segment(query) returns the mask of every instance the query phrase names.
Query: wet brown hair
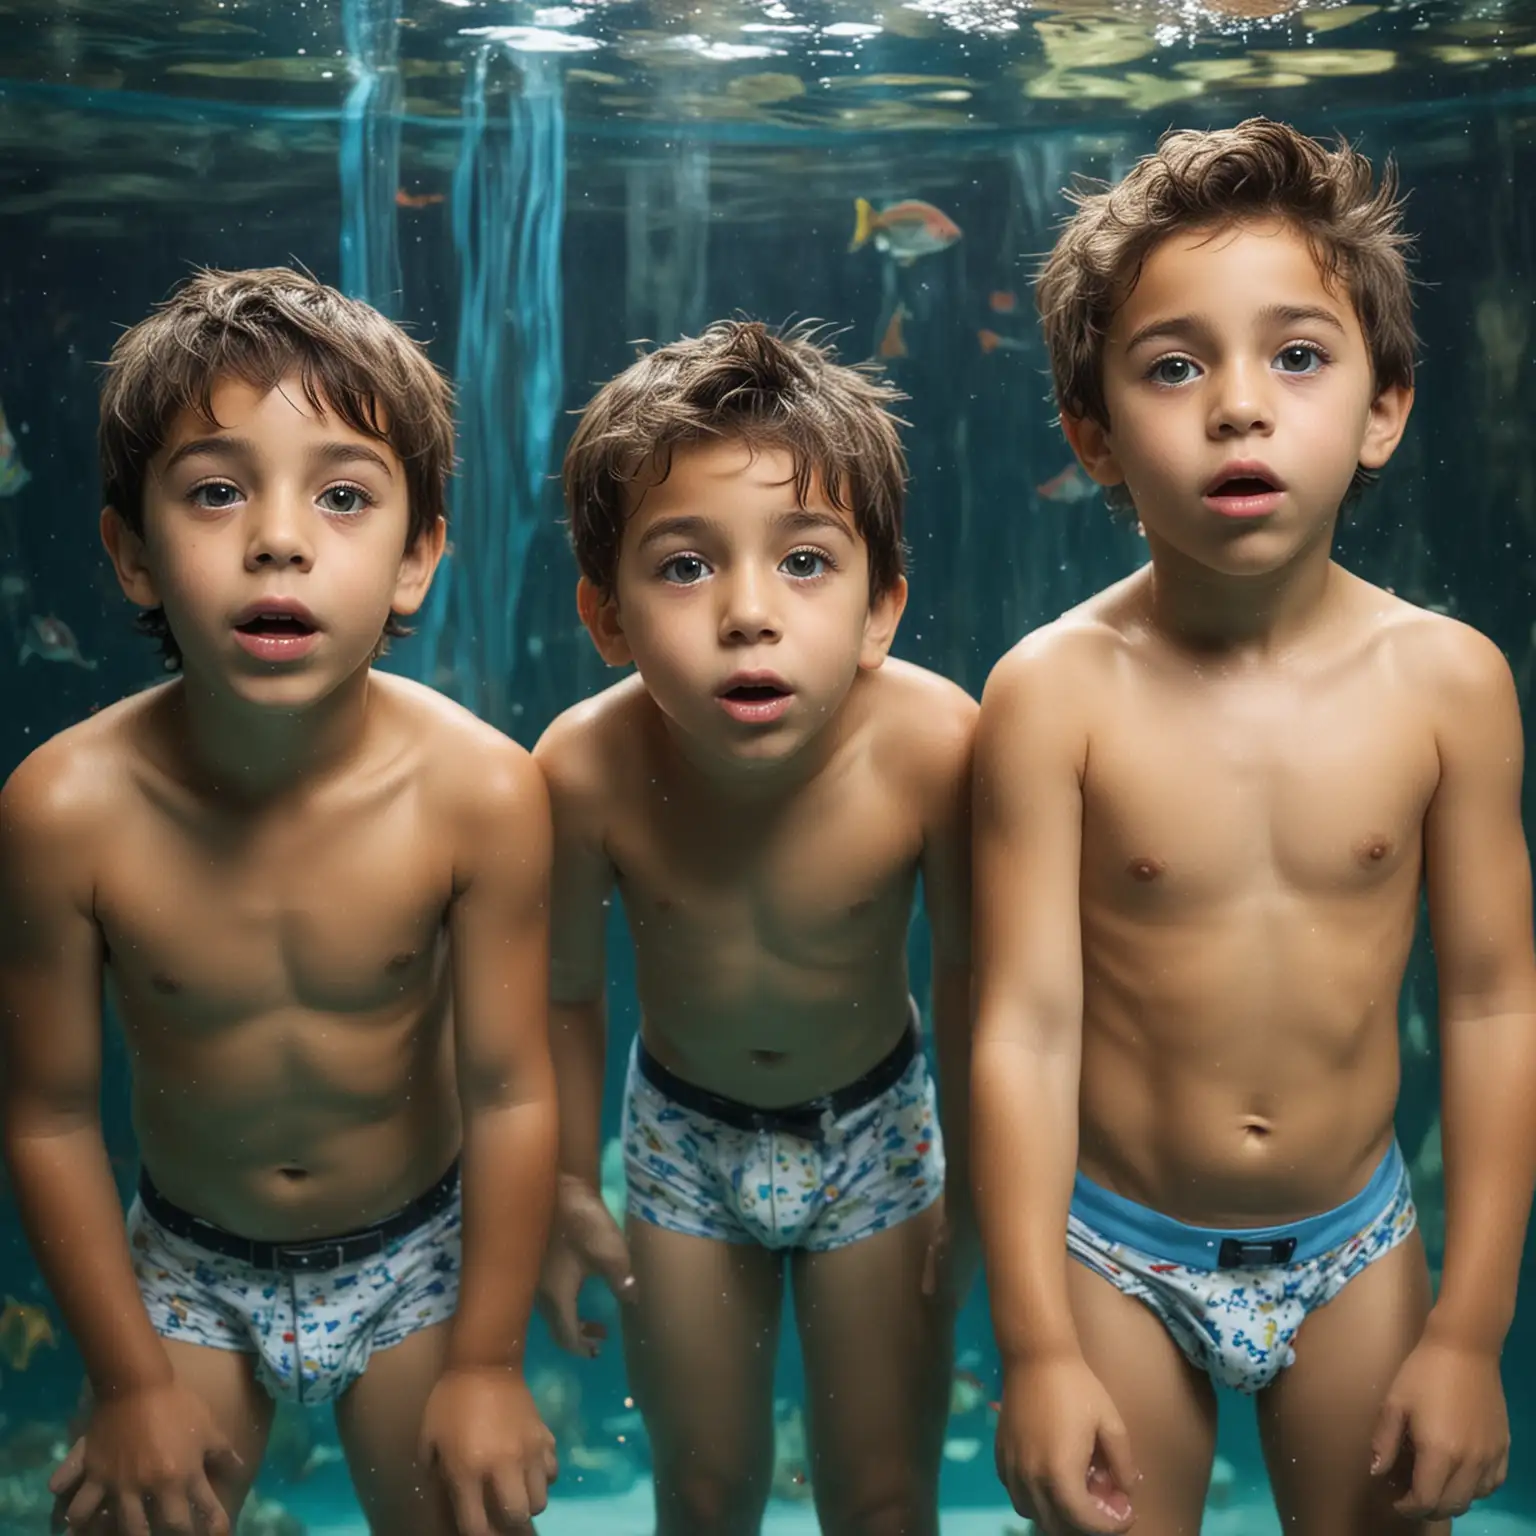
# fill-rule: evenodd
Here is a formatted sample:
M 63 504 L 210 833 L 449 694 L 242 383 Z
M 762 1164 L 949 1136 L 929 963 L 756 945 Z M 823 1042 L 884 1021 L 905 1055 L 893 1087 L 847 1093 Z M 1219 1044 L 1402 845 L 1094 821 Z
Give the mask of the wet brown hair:
M 333 413 L 355 431 L 388 444 L 404 466 L 409 502 L 408 549 L 446 513 L 445 489 L 453 458 L 452 389 L 421 346 L 373 307 L 288 267 L 233 271 L 201 270 L 118 340 L 104 369 L 98 441 L 104 499 L 139 537 L 144 535 L 144 490 L 149 462 L 162 447 L 175 417 L 191 410 L 216 427 L 211 398 L 220 380 L 236 378 L 265 391 L 296 374 L 312 411 Z M 138 627 L 158 640 L 169 670 L 180 665 L 180 652 L 161 607 L 139 614 Z M 391 614 L 384 636 L 410 632 Z
M 1413 384 L 1416 345 L 1407 259 L 1410 241 L 1404 230 L 1395 169 L 1389 161 L 1377 183 L 1369 161 L 1340 137 L 1331 148 L 1283 123 L 1256 117 L 1227 130 L 1170 132 L 1114 186 L 1078 188 L 1068 194 L 1076 207 L 1038 277 L 1035 289 L 1052 368 L 1057 403 L 1063 415 L 1110 425 L 1103 387 L 1103 347 L 1109 325 L 1153 249 L 1173 234 L 1277 217 L 1305 236 L 1327 285 L 1342 283 L 1355 309 L 1370 352 L 1376 391 Z M 1355 491 L 1374 477 L 1357 470 Z
M 795 492 L 802 505 L 817 477 L 832 505 L 849 514 L 868 549 L 871 600 L 886 594 L 904 572 L 902 529 L 907 469 L 892 404 L 907 397 L 863 366 L 840 365 L 810 325 L 777 330 L 755 321 L 733 320 L 712 323 L 703 333 L 648 352 L 601 388 L 583 412 L 564 459 L 564 491 L 572 545 L 581 571 L 604 596 L 615 588 L 630 483 L 650 465 L 665 479 L 673 447 L 707 438 L 738 439 L 753 447 L 782 447 L 793 455 Z

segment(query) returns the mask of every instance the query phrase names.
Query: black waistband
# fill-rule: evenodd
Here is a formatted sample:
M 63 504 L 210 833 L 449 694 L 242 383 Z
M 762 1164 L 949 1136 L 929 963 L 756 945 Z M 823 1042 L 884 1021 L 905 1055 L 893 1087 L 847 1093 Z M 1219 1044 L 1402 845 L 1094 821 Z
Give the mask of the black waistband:
M 153 1183 L 147 1169 L 141 1168 L 138 1193 L 145 1212 L 166 1230 L 209 1251 L 238 1260 L 255 1269 L 281 1271 L 330 1271 L 378 1254 L 395 1240 L 408 1234 L 451 1205 L 459 1184 L 460 1166 L 457 1157 L 438 1181 L 402 1208 L 373 1225 L 331 1237 L 297 1242 L 277 1242 L 245 1238 L 183 1210 L 165 1197 Z
M 792 1105 L 768 1108 L 751 1105 L 716 1093 L 683 1080 L 654 1058 L 640 1038 L 636 1043 L 636 1063 L 639 1071 L 653 1087 L 683 1107 L 741 1130 L 788 1133 L 810 1140 L 822 1139 L 833 1122 L 873 1101 L 897 1083 L 919 1053 L 915 1020 L 891 1051 L 858 1079 L 824 1096 Z

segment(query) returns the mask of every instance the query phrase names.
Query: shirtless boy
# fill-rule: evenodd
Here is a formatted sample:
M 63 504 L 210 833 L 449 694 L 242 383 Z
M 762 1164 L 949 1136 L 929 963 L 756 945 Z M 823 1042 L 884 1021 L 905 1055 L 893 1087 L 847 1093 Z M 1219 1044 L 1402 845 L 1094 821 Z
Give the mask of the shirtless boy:
M 6 1157 L 31 1245 L 87 1367 L 93 1402 L 85 1434 L 54 1480 L 71 1526 L 133 1535 L 231 1530 L 260 1463 L 276 1396 L 334 1408 L 361 1502 L 377 1536 L 524 1530 L 545 1501 L 554 1454 L 520 1373 L 523 1345 L 553 1194 L 557 1106 L 547 1043 L 548 800 L 529 754 L 437 694 L 370 669 L 382 639 L 423 602 L 441 551 L 452 433 L 448 387 L 417 347 L 379 314 L 297 272 L 202 273 L 115 346 L 102 395 L 103 537 L 121 583 L 181 675 L 49 740 L 18 768 L 0 796 L 0 981 Z M 113 994 L 129 1048 L 143 1174 L 126 1237 L 98 1121 L 102 983 Z
M 776 335 L 757 323 L 725 323 L 644 357 L 595 396 L 572 440 L 564 468 L 583 619 L 605 661 L 638 672 L 556 720 L 534 752 L 549 781 L 555 821 L 552 1030 L 561 1109 L 560 1191 L 543 1301 L 559 1339 L 578 1350 L 594 1338 L 575 1318 L 583 1275 L 599 1272 L 622 1295 L 627 1366 L 654 1452 L 658 1536 L 745 1536 L 758 1530 L 774 1467 L 773 1377 L 786 1255 L 805 1367 L 812 1491 L 827 1536 L 934 1536 L 954 1307 L 971 1250 L 965 1163 L 969 1009 L 968 785 L 974 702 L 949 682 L 886 657 L 905 602 L 901 537 L 905 469 L 888 387 L 832 359 L 803 334 Z M 642 1023 L 630 1062 L 623 1117 L 629 1212 L 622 1237 L 599 1198 L 599 1124 L 604 1078 L 605 909 L 617 886 L 635 945 Z M 931 924 L 944 1143 L 908 990 L 905 944 L 919 874 Z
M 1504 1479 L 1509 1435 L 1499 1373 L 1536 1169 L 1536 993 L 1528 859 L 1520 822 L 1521 728 L 1511 673 L 1492 643 L 1463 625 L 1408 605 L 1330 562 L 1331 535 L 1354 482 L 1383 468 L 1401 437 L 1411 404 L 1413 335 L 1398 208 L 1362 158 L 1259 119 L 1222 132 L 1172 134 L 1116 188 L 1081 200 L 1038 284 L 1065 430 L 1086 471 L 1141 520 L 1151 564 L 1018 644 L 987 683 L 976 749 L 978 1031 L 974 1059 L 978 1203 L 1005 1379 L 997 1443 L 999 1470 L 1016 1505 L 1047 1530 L 1195 1536 L 1213 1459 L 1214 1380 L 1252 1393 L 1283 1528 L 1309 1536 L 1405 1532 L 1462 1511 Z M 1399 1078 L 1397 1002 L 1422 888 L 1427 891 L 1439 976 L 1448 1229 L 1442 1283 L 1435 1304 L 1393 1121 Z

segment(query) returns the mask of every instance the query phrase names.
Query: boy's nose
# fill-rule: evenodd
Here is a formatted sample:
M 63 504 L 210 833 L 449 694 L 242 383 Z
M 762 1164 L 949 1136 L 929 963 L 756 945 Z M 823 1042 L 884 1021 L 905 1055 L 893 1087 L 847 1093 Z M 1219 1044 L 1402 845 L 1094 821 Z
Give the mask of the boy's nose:
M 306 569 L 313 561 L 313 547 L 308 535 L 301 509 L 290 506 L 285 498 L 275 498 L 253 506 L 248 515 L 249 530 L 246 560 L 247 568 L 252 570 L 277 566 L 295 566 Z
M 772 606 L 773 584 L 753 570 L 737 571 L 727 585 L 727 602 L 721 616 L 722 639 L 735 643 L 754 643 L 777 638 L 781 629 L 781 623 Z
M 1212 436 L 1240 436 L 1269 432 L 1274 423 L 1268 367 L 1259 368 L 1243 363 L 1235 363 L 1221 370 L 1218 378 L 1210 425 Z

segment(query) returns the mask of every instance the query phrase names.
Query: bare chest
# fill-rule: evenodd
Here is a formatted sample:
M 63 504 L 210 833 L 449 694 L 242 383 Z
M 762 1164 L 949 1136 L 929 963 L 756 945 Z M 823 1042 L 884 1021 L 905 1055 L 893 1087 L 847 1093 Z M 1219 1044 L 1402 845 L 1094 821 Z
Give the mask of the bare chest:
M 874 793 L 861 804 L 846 798 L 773 816 L 695 811 L 663 804 L 631 820 L 612 840 L 610 848 L 630 925 L 644 948 L 686 956 L 755 953 L 814 963 L 903 942 L 922 848 L 922 829 L 916 818 Z
M 124 830 L 98 894 L 98 918 L 106 941 L 110 974 L 126 1005 L 148 1005 L 159 1017 L 181 1014 L 189 1027 L 214 1028 L 285 1009 L 352 1014 L 391 1009 L 431 986 L 440 970 L 444 920 L 452 892 L 451 861 L 437 850 L 406 799 L 359 814 L 238 832 L 154 815 Z
M 1093 735 L 1084 789 L 1084 886 L 1114 907 L 1176 911 L 1253 896 L 1346 897 L 1404 881 L 1416 886 L 1420 867 L 1423 820 L 1437 780 L 1438 758 L 1430 729 L 1401 701 L 1356 688 L 1253 689 L 1198 696 L 1168 692 L 1118 713 Z

